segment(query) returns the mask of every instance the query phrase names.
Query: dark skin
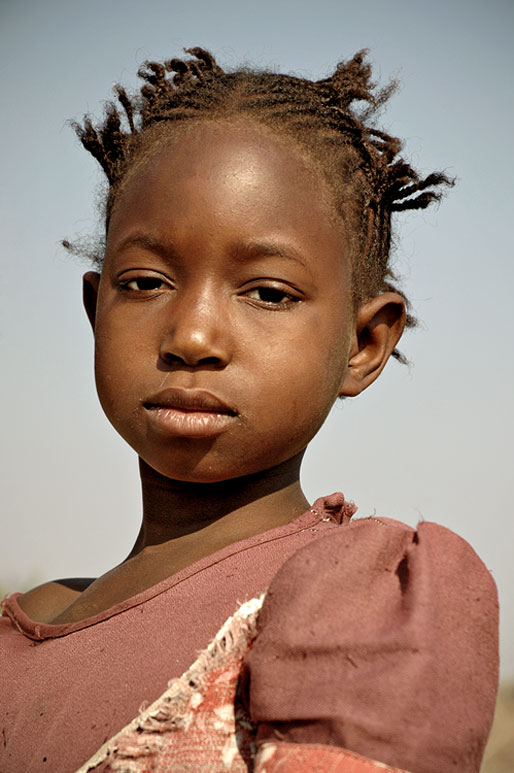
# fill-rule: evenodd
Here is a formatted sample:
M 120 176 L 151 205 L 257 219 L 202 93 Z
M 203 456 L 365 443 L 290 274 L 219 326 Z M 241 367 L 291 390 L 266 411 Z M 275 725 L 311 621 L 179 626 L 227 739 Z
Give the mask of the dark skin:
M 128 177 L 111 216 L 103 274 L 88 272 L 84 278 L 84 304 L 95 333 L 95 368 L 99 397 L 108 419 L 139 455 L 143 497 L 143 521 L 135 545 L 124 562 L 96 580 L 69 580 L 46 584 L 24 595 L 19 601 L 26 614 L 42 622 L 67 623 L 90 617 L 140 592 L 223 547 L 293 520 L 309 507 L 298 480 L 305 447 L 318 430 L 338 396 L 356 396 L 377 378 L 401 336 L 405 320 L 404 299 L 392 291 L 370 299 L 353 311 L 347 230 L 332 205 L 330 192 L 320 174 L 295 147 L 261 127 L 234 122 L 230 124 L 203 123 L 168 140 Z

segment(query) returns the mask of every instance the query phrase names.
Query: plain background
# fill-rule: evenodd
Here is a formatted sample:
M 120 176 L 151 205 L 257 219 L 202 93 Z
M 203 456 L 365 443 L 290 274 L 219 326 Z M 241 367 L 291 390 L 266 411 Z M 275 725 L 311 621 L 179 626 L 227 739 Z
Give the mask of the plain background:
M 96 231 L 100 176 L 93 159 L 81 149 L 67 121 L 89 111 L 99 116 L 116 80 L 134 89 L 140 62 L 180 55 L 183 46 L 203 45 L 213 50 L 222 65 L 230 68 L 244 62 L 318 78 L 328 75 L 338 60 L 366 47 L 381 83 L 398 76 L 402 85 L 381 121 L 385 129 L 406 139 L 406 156 L 425 173 L 441 168 L 459 180 L 440 208 L 402 217 L 397 224 L 396 264 L 422 325 L 402 342 L 412 367 L 390 364 L 378 382 L 358 399 L 337 405 L 307 454 L 302 478 L 309 498 L 341 489 L 359 504 L 360 515 L 389 515 L 414 524 L 421 518 L 446 524 L 469 540 L 495 575 L 502 602 L 502 660 L 504 676 L 514 676 L 512 465 L 513 395 L 513 286 L 512 236 L 514 4 L 509 0 L 431 0 L 430 4 L 413 0 L 316 0 L 180 2 L 117 0 L 1 1 L 0 6 L 0 52 L 2 71 L 2 160 L 1 377 L 4 511 L 1 535 L 0 584 L 9 591 L 56 577 L 98 575 L 125 558 L 138 530 L 140 509 L 136 458 L 105 421 L 96 399 L 92 371 L 92 337 L 81 307 L 81 273 L 87 268 L 63 253 L 59 239 L 85 237 Z

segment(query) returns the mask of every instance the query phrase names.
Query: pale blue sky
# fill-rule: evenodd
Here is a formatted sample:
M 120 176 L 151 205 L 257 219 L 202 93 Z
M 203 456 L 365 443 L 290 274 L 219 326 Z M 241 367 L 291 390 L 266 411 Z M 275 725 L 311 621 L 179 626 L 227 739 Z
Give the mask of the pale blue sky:
M 138 528 L 139 496 L 135 456 L 113 432 L 97 405 L 92 375 L 92 340 L 80 302 L 82 267 L 62 253 L 58 240 L 88 234 L 97 227 L 95 204 L 100 178 L 94 162 L 79 146 L 66 121 L 89 111 L 98 114 L 115 80 L 132 88 L 140 61 L 177 55 L 183 46 L 202 45 L 211 48 L 225 67 L 247 62 L 322 78 L 341 59 L 366 46 L 382 82 L 397 75 L 402 85 L 383 118 L 384 127 L 406 139 L 406 154 L 425 173 L 439 167 L 458 177 L 458 184 L 438 210 L 406 216 L 398 230 L 397 263 L 422 324 L 402 345 L 414 365 L 407 369 L 392 363 L 375 386 L 357 400 L 337 406 L 308 453 L 304 471 L 304 487 L 311 498 L 339 489 L 359 504 L 361 516 L 375 512 L 415 523 L 420 517 L 444 523 L 471 541 L 495 576 L 503 603 L 502 648 L 504 674 L 514 676 L 513 527 L 512 515 L 513 347 L 514 327 L 511 296 L 514 280 L 510 227 L 512 219 L 514 166 L 512 154 L 514 5 L 510 0 L 433 0 L 429 3 L 408 0 L 244 2 L 96 0 L 20 0 L 0 3 L 0 54 L 2 65 L 2 197 L 1 338 L 5 514 L 1 538 L 0 583 L 16 591 L 18 584 L 64 576 L 90 576 L 103 572 L 125 557 Z

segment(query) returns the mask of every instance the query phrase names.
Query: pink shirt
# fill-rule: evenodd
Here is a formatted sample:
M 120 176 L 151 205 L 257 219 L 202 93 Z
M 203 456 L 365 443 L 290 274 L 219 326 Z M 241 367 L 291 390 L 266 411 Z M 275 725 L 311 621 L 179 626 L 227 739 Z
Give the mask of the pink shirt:
M 108 739 L 128 723 L 137 713 L 142 703 L 154 701 L 166 688 L 168 681 L 182 674 L 208 644 L 224 622 L 242 602 L 263 592 L 284 562 L 301 547 L 338 528 L 343 521 L 347 521 L 355 509 L 340 494 L 317 500 L 312 509 L 288 524 L 231 545 L 201 560 L 145 591 L 93 617 L 69 625 L 51 625 L 34 622 L 19 607 L 16 594 L 5 599 L 2 605 L 6 616 L 0 619 L 0 650 L 2 654 L 0 701 L 3 735 L 0 745 L 0 770 L 4 773 L 69 773 L 79 767 Z
M 215 751 L 205 723 L 218 724 L 215 706 L 223 713 L 246 704 L 259 750 L 254 761 L 254 773 L 301 773 L 328 769 L 344 773 L 364 773 L 377 769 L 431 773 L 449 769 L 477 773 L 493 715 L 498 665 L 496 588 L 489 572 L 468 544 L 444 527 L 422 522 L 416 531 L 393 520 L 370 518 L 348 523 L 355 508 L 337 494 L 317 501 L 312 509 L 291 523 L 224 548 L 140 594 L 92 618 L 68 625 L 45 625 L 30 620 L 17 605 L 18 593 L 2 602 L 7 616 L 0 623 L 2 734 L 0 765 L 1 773 L 74 772 L 115 734 L 111 770 L 126 769 L 123 755 L 130 754 L 132 771 L 174 771 L 178 760 L 192 755 L 194 734 L 201 753 Z M 179 724 L 191 737 L 172 732 L 150 767 L 140 752 L 142 725 L 122 731 L 125 747 L 119 746 L 117 733 L 139 714 L 140 707 L 161 698 L 160 714 L 171 707 L 163 695 L 169 681 L 182 675 L 180 693 L 198 687 L 186 671 L 242 602 L 267 591 L 258 619 L 256 636 L 242 663 L 232 663 L 233 697 L 216 699 L 198 695 L 190 707 L 207 712 L 200 722 Z M 212 683 L 217 688 L 230 683 L 228 661 Z M 102 755 L 97 773 L 107 766 Z

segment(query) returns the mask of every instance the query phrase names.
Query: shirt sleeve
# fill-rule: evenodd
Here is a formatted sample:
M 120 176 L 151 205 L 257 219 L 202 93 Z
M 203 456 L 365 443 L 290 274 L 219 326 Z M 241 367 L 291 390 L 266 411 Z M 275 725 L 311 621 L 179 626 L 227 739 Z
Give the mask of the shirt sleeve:
M 246 660 L 250 714 L 257 727 L 259 773 L 271 773 L 275 770 L 312 770 L 316 756 L 325 761 L 320 770 L 362 773 L 378 768 L 426 773 L 454 770 L 478 773 L 493 715 L 498 676 L 498 614 L 496 588 L 490 574 L 468 543 L 444 527 L 424 522 L 415 530 L 388 519 L 362 519 L 339 529 L 298 551 L 275 576 L 262 608 L 256 640 Z M 308 761 L 284 765 L 295 754 Z

